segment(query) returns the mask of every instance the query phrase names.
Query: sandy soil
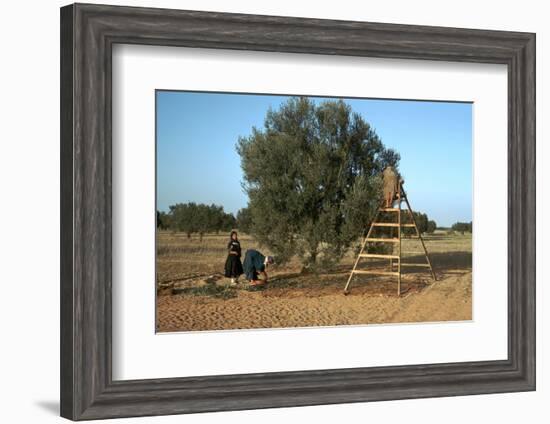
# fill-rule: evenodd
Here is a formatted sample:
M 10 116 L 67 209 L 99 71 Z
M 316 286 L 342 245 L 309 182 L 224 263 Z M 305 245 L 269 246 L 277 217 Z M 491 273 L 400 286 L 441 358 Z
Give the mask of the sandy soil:
M 344 296 L 340 287 L 323 288 L 314 293 L 310 290 L 298 289 L 293 290 L 272 288 L 259 292 L 251 292 L 243 291 L 235 298 L 224 300 L 207 297 L 177 295 L 159 296 L 158 305 L 158 331 L 220 330 L 227 329 L 292 327 L 348 325 L 361 324 L 461 320 L 470 320 L 472 307 L 471 294 L 471 272 L 457 272 L 445 274 L 441 280 L 421 290 L 408 291 L 399 298 L 383 287 L 378 294 L 372 287 L 354 287 L 349 295 Z
M 159 277 L 157 303 L 157 332 L 262 328 L 350 325 L 358 324 L 471 320 L 472 307 L 471 237 L 436 235 L 426 239 L 438 280 L 434 282 L 424 268 L 415 268 L 403 276 L 401 297 L 397 297 L 395 277 L 359 276 L 354 279 L 350 294 L 345 297 L 342 292 L 353 258 L 351 254 L 332 272 L 320 275 L 300 274 L 296 264 L 290 264 L 271 273 L 269 285 L 260 289 L 250 289 L 244 282 L 235 288 L 223 289 L 223 297 L 214 297 L 208 289 L 204 292 L 189 292 L 189 287 L 202 287 L 209 288 L 226 284 L 227 280 L 217 273 L 208 257 L 213 245 L 219 246 L 219 239 L 203 240 L 202 249 L 190 254 L 188 249 L 165 249 L 157 264 L 164 280 Z M 422 262 L 421 256 L 413 252 L 406 259 L 411 262 Z M 223 248 L 216 255 L 223 259 Z M 186 259 L 175 257 L 183 252 Z M 166 236 L 165 243 L 171 238 Z

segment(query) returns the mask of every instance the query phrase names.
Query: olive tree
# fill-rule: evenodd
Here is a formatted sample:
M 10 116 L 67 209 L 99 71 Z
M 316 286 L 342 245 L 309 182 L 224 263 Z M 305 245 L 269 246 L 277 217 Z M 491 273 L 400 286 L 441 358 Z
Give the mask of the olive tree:
M 306 267 L 314 267 L 322 257 L 323 263 L 339 260 L 343 254 L 358 238 L 371 219 L 380 199 L 380 173 L 388 165 L 398 166 L 399 154 L 386 148 L 372 127 L 358 113 L 354 113 L 349 105 L 342 101 L 332 101 L 316 102 L 304 97 L 294 97 L 285 102 L 276 110 L 270 109 L 266 115 L 263 128 L 252 128 L 250 135 L 239 138 L 236 148 L 240 157 L 244 177 L 243 186 L 249 198 L 248 212 L 252 222 L 249 230 L 260 243 L 267 246 L 283 261 L 298 254 Z

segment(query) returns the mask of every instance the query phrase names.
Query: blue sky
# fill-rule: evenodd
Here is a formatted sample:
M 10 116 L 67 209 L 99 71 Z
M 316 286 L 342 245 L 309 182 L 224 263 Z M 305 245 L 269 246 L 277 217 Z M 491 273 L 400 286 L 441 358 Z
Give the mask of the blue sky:
M 276 108 L 287 100 L 288 96 L 157 91 L 157 209 L 167 212 L 169 205 L 181 202 L 214 203 L 223 206 L 226 211 L 234 213 L 247 204 L 247 196 L 241 189 L 242 174 L 239 157 L 234 147 L 239 136 L 249 135 L 253 126 L 262 128 L 265 115 L 269 107 Z M 401 155 L 400 170 L 405 180 L 405 188 L 413 209 L 424 212 L 440 226 L 448 226 L 457 221 L 472 221 L 472 104 L 465 103 L 365 99 L 343 99 L 373 127 L 385 145 L 398 151 Z M 318 103 L 327 98 L 312 98 Z

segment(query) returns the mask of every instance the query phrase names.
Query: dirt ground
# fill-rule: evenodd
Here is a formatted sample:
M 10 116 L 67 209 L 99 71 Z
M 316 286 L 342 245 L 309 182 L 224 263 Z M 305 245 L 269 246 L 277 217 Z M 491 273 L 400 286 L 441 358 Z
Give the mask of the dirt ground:
M 449 235 L 440 231 L 426 237 L 426 244 L 437 278 L 435 283 L 425 267 L 405 267 L 401 287 L 402 294 L 398 298 L 396 277 L 365 276 L 361 275 L 354 277 L 349 295 L 342 295 L 354 259 L 352 251 L 348 254 L 335 269 L 323 274 L 300 274 L 301 265 L 295 260 L 284 266 L 277 266 L 269 270 L 269 283 L 264 287 L 251 289 L 244 280 L 236 287 L 229 287 L 222 274 L 226 253 L 227 235 L 205 235 L 202 241 L 195 235 L 189 240 L 185 234 L 159 232 L 157 251 L 157 332 L 209 330 L 321 326 L 440 321 L 470 320 L 472 315 L 471 235 Z M 425 261 L 420 244 L 412 239 L 403 242 L 404 263 L 421 263 Z M 242 250 L 258 247 L 250 236 L 240 235 Z M 388 262 L 369 262 L 369 269 L 388 269 Z M 264 253 L 269 254 L 267 249 L 260 249 Z

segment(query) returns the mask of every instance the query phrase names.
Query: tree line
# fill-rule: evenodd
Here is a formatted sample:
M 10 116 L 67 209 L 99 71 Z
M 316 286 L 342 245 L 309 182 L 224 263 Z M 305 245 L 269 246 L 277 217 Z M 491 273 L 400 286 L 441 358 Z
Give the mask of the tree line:
M 437 224 L 434 220 L 430 220 L 427 214 L 415 211 L 413 211 L 413 215 L 419 231 L 421 234 L 426 233 L 430 234 L 434 232 L 437 228 Z M 402 230 L 406 234 L 415 234 L 414 228 L 407 227 Z
M 186 233 L 188 238 L 197 233 L 202 241 L 203 234 L 211 232 L 229 231 L 236 226 L 236 220 L 233 214 L 225 212 L 222 206 L 213 204 L 209 205 L 190 202 L 188 203 L 179 203 L 169 206 L 169 212 L 161 212 L 157 211 L 157 228 L 181 232 Z
M 239 230 L 249 234 L 254 234 L 255 232 L 253 225 L 254 224 L 252 214 L 249 208 L 246 207 L 239 210 L 236 217 L 236 225 Z M 427 214 L 413 210 L 413 215 L 419 231 L 422 235 L 423 233 L 432 234 L 437 228 L 437 224 L 435 220 L 430 220 Z M 401 232 L 405 235 L 414 235 L 415 232 L 414 228 L 408 227 L 404 227 Z M 388 213 L 380 214 L 380 220 L 389 221 L 396 217 Z M 403 210 L 402 215 L 402 220 L 409 222 L 409 219 L 405 217 L 405 213 Z M 363 229 L 367 230 L 368 228 Z
M 164 230 L 180 231 L 186 233 L 189 238 L 195 233 L 202 237 L 205 233 L 212 232 L 229 231 L 233 229 L 237 229 L 248 234 L 253 234 L 255 231 L 253 223 L 253 218 L 250 209 L 247 207 L 238 210 L 236 218 L 233 214 L 224 212 L 223 207 L 216 205 L 197 204 L 192 202 L 183 204 L 183 202 L 169 207 L 169 213 L 157 211 L 157 228 Z M 428 218 L 427 214 L 415 211 L 412 211 L 420 233 L 433 233 L 437 227 L 436 222 Z M 461 232 L 464 227 L 466 231 L 471 231 L 471 223 L 457 223 L 453 225 L 453 230 Z M 402 228 L 403 234 L 410 235 L 415 233 L 414 228 Z
M 462 234 L 466 232 L 472 233 L 472 221 L 468 222 L 457 222 L 452 225 L 451 229 L 454 231 L 459 232 Z

